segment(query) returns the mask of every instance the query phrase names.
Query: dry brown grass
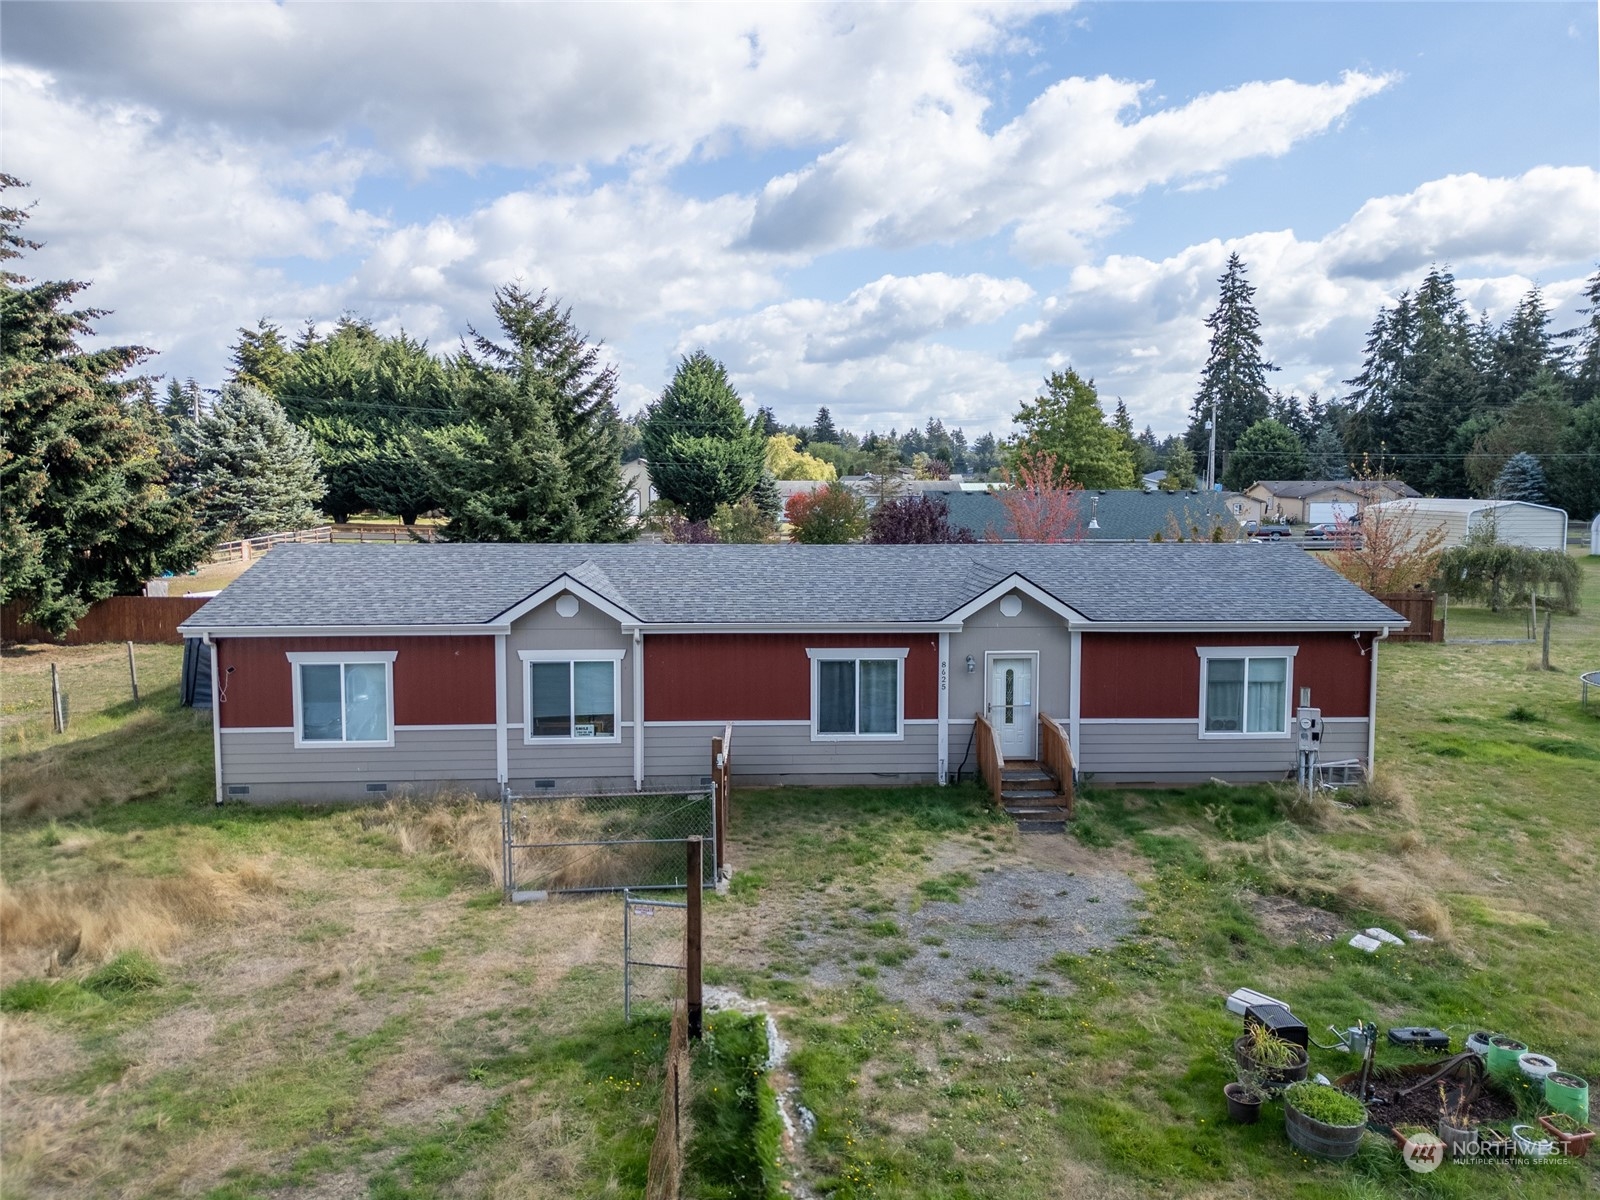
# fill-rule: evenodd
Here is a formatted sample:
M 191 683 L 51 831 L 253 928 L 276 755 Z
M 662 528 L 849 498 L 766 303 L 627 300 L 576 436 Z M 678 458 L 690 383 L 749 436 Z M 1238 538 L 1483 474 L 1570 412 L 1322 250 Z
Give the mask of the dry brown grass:
M 77 941 L 77 958 L 94 962 L 128 949 L 162 955 L 194 929 L 236 919 L 248 909 L 261 906 L 277 889 L 271 875 L 257 863 L 225 868 L 197 862 L 173 877 L 147 878 L 102 874 L 71 881 L 48 881 L 13 888 L 0 879 L 0 949 L 10 955 L 23 948 L 56 951 Z
M 1337 849 L 1322 842 L 1291 835 L 1270 834 L 1244 849 L 1245 856 L 1261 869 L 1272 889 L 1312 905 L 1375 912 L 1445 942 L 1453 935 L 1451 913 L 1438 892 L 1455 873 L 1445 856 L 1420 846 L 1404 856 L 1369 857 Z

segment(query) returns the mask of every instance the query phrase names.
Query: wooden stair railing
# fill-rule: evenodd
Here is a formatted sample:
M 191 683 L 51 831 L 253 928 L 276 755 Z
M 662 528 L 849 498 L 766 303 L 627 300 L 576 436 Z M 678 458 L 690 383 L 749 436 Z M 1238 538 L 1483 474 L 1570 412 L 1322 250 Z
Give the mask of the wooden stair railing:
M 979 770 L 990 792 L 994 805 L 998 808 L 1003 806 L 1003 775 L 1005 768 L 1005 759 L 1001 748 L 998 733 L 981 712 L 975 718 L 975 740 Z
M 1067 819 L 1073 819 L 1075 804 L 1075 761 L 1069 735 L 1059 721 L 1041 712 L 1039 716 L 1039 744 L 1040 762 L 1056 779 L 1059 792 L 1064 799 Z

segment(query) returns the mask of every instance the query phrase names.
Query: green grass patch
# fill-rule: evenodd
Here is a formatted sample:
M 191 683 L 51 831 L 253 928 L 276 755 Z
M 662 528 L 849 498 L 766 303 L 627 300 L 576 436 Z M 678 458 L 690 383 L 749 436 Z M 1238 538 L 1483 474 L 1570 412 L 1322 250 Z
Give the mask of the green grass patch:
M 769 1200 L 782 1194 L 783 1174 L 778 1160 L 781 1125 L 774 1094 L 764 1075 L 769 1052 L 765 1021 L 762 1017 L 723 1011 L 707 1020 L 705 1040 L 693 1057 L 694 1102 L 692 1106 L 693 1136 L 685 1159 L 686 1193 L 707 1200 Z

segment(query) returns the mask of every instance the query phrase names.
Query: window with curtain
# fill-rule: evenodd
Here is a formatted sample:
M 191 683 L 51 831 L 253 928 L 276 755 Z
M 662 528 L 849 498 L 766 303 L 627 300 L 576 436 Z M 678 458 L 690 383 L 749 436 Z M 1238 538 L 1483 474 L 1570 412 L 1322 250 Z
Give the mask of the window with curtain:
M 570 661 L 531 661 L 527 663 L 528 677 L 527 733 L 530 738 L 613 738 L 617 736 L 617 664 L 611 660 L 594 661 L 574 660 Z
M 301 662 L 296 665 L 299 675 L 299 710 L 297 721 L 299 740 L 304 743 L 388 742 L 391 738 L 388 664 L 384 662 Z
M 1285 732 L 1289 660 L 1284 657 L 1205 658 L 1205 701 L 1204 730 L 1209 733 L 1235 733 L 1264 734 Z
M 898 659 L 846 659 L 842 660 L 822 660 L 817 663 L 817 734 L 833 736 L 895 736 L 899 734 L 900 663 Z

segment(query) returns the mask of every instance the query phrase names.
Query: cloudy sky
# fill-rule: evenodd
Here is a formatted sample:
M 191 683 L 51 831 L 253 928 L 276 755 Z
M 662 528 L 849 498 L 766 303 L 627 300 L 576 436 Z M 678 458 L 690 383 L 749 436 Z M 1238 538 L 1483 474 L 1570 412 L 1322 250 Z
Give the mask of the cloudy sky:
M 34 276 L 91 279 L 104 335 L 159 349 L 153 370 L 218 384 L 234 329 L 265 315 L 290 327 L 352 311 L 449 349 L 469 324 L 484 326 L 493 287 L 510 279 L 555 292 L 619 362 L 626 411 L 648 402 L 683 353 L 702 346 L 727 363 L 745 399 L 798 422 L 826 403 L 847 428 L 905 426 L 934 414 L 969 430 L 1002 430 L 1048 369 L 1070 362 L 1161 433 L 1181 430 L 1205 350 L 1204 321 L 1227 253 L 1240 251 L 1258 288 L 1264 336 L 1284 390 L 1340 392 L 1377 308 L 1439 261 L 1453 266 L 1469 304 L 1498 318 L 1537 282 L 1568 325 L 1580 285 L 1600 259 L 1600 108 L 1595 4 L 1157 4 L 719 7 L 420 4 L 2 4 L 0 168 L 29 183 Z

